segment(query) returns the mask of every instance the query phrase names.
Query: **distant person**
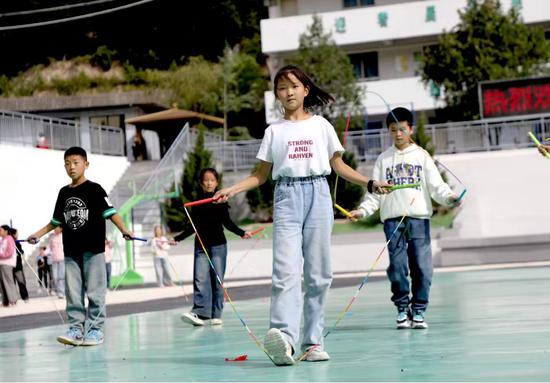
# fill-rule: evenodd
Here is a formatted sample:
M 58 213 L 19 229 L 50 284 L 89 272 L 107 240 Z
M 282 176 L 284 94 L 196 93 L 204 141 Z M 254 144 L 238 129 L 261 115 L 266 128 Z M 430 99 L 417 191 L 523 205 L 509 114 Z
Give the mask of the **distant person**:
M 170 244 L 168 240 L 163 234 L 162 228 L 159 226 L 154 226 L 154 236 L 151 243 L 154 259 L 154 265 L 156 276 L 157 284 L 159 287 L 172 286 L 174 285 L 170 274 L 168 256 L 168 251 L 170 247 Z
M 112 268 L 112 251 L 115 243 L 107 238 L 105 238 L 105 256 L 106 276 L 107 288 L 110 289 Z
M 228 204 L 206 204 L 193 207 L 191 216 L 216 271 L 212 270 L 210 263 L 197 237 L 195 236 L 193 282 L 194 288 L 192 312 L 182 314 L 181 319 L 185 322 L 197 326 L 204 326 L 206 320 L 210 320 L 210 325 L 222 325 L 221 319 L 224 303 L 224 290 L 216 277 L 216 273 L 223 283 L 227 259 L 227 242 L 224 232 L 224 227 L 244 239 L 250 238 L 250 233 L 239 228 L 230 218 Z M 213 197 L 219 183 L 219 177 L 217 171 L 212 168 L 206 168 L 201 170 L 198 180 L 203 191 L 197 199 L 204 199 Z M 180 241 L 193 234 L 194 230 L 190 228 L 174 237 L 174 241 Z
M 36 257 L 38 275 L 40 282 L 39 291 L 42 291 L 42 289 L 48 290 L 49 286 L 48 269 L 47 263 L 48 255 L 46 246 L 41 246 L 38 253 Z
M 2 296 L 2 303 L 4 307 L 16 305 L 17 297 L 13 275 L 13 271 L 16 265 L 16 253 L 15 242 L 13 238 L 10 234 L 10 228 L 7 224 L 0 226 L 0 292 Z
M 26 280 L 23 268 L 23 260 L 24 252 L 21 243 L 17 242 L 18 236 L 17 229 L 11 228 L 10 230 L 10 234 L 13 238 L 15 242 L 16 252 L 16 265 L 13 270 L 13 274 L 14 280 L 19 289 L 19 292 L 22 300 L 27 303 L 29 298 L 29 294 L 26 285 Z
M 425 316 L 429 301 L 429 296 L 433 273 L 430 228 L 430 219 L 433 213 L 432 198 L 443 206 L 452 206 L 458 203 L 458 197 L 443 180 L 431 156 L 422 148 L 410 140 L 414 130 L 412 113 L 406 108 L 399 107 L 392 110 L 386 117 L 386 122 L 393 144 L 379 156 L 375 162 L 372 179 L 378 182 L 385 182 L 397 185 L 420 184 L 420 186 L 397 190 L 388 195 L 366 194 L 360 208 L 349 212 L 353 218 L 360 218 L 368 216 L 379 210 L 388 244 L 389 264 L 387 275 L 391 283 L 392 300 L 397 309 L 396 325 L 397 329 L 424 329 L 428 327 Z
M 64 298 L 65 294 L 65 267 L 62 231 L 62 227 L 56 227 L 51 235 L 49 239 L 49 246 L 51 254 L 51 270 L 52 274 L 51 283 L 51 288 L 60 299 Z
M 59 226 L 63 228 L 63 243 L 65 264 L 66 310 L 69 326 L 66 334 L 56 338 L 60 343 L 77 346 L 94 346 L 104 342 L 106 283 L 106 270 L 104 257 L 106 230 L 105 219 L 110 219 L 120 231 L 125 239 L 129 240 L 133 239 L 133 233 L 126 228 L 122 219 L 110 202 L 104 189 L 98 184 L 85 178 L 85 171 L 89 165 L 86 151 L 80 147 L 71 147 L 64 152 L 64 166 L 67 174 L 71 179 L 71 183 L 60 189 L 51 221 L 39 230 L 27 238 L 30 243 L 37 243 L 42 236 Z M 85 301 L 86 296 L 89 304 L 86 308 Z
M 132 149 L 134 160 L 138 161 L 147 160 L 147 152 L 146 143 L 144 138 L 142 134 L 142 130 L 138 128 L 137 128 L 135 134 L 133 138 Z
M 36 147 L 38 148 L 49 149 L 49 147 L 50 147 L 47 139 L 43 133 L 39 133 L 38 135 Z

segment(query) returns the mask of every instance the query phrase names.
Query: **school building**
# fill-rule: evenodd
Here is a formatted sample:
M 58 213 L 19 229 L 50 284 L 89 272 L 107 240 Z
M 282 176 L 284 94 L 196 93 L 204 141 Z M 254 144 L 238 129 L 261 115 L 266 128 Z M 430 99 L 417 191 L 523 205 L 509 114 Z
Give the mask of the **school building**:
M 261 21 L 262 51 L 269 56 L 268 63 L 272 75 L 285 64 L 285 60 L 299 49 L 299 38 L 312 23 L 314 14 L 322 18 L 324 32 L 331 32 L 333 41 L 349 55 L 359 86 L 383 96 L 385 102 L 373 93 L 366 93 L 362 101 L 367 129 L 383 128 L 382 122 L 388 110 L 386 102 L 392 107 L 403 106 L 415 111 L 426 111 L 428 118 L 436 108 L 444 105 L 435 98 L 443 91 L 433 84 L 424 85 L 418 72 L 418 61 L 423 47 L 437 43 L 439 36 L 445 31 L 451 31 L 460 21 L 459 12 L 466 8 L 469 0 L 268 0 L 269 18 Z M 501 0 L 502 9 L 506 12 L 512 7 L 517 7 L 524 23 L 543 27 L 550 40 L 550 3 L 546 0 Z M 278 118 L 273 92 L 265 92 L 266 119 L 269 124 Z

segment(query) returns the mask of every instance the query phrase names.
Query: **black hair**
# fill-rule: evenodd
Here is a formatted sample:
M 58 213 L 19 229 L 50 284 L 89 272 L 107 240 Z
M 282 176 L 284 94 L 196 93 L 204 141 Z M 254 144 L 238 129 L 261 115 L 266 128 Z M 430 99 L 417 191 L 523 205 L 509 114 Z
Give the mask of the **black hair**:
M 309 91 L 304 100 L 304 107 L 307 109 L 316 106 L 322 106 L 334 101 L 334 97 L 327 92 L 317 86 L 311 78 L 300 68 L 294 65 L 287 65 L 280 69 L 276 74 L 274 78 L 274 93 L 277 98 L 277 84 L 282 78 L 287 79 L 289 74 L 294 75 Z
M 11 229 L 9 225 L 1 225 L 0 227 L 8 232 L 9 235 L 10 233 L 10 231 Z
M 74 146 L 67 149 L 64 154 L 64 159 L 72 155 L 77 155 L 83 157 L 86 161 L 87 159 L 87 155 L 86 151 L 82 147 Z
M 8 230 L 9 235 L 13 236 L 12 237 L 16 235 L 17 233 L 17 229 L 10 227 Z
M 204 177 L 205 173 L 210 172 L 212 173 L 218 182 L 219 182 L 219 175 L 215 168 L 203 168 L 200 172 L 199 177 L 199 181 L 202 182 Z
M 403 122 L 401 121 L 406 121 L 409 125 L 411 128 L 413 125 L 413 116 L 411 112 L 407 109 L 403 107 L 397 107 L 392 110 L 388 114 L 386 118 L 386 125 L 389 129 L 390 124 L 395 122 L 396 123 Z

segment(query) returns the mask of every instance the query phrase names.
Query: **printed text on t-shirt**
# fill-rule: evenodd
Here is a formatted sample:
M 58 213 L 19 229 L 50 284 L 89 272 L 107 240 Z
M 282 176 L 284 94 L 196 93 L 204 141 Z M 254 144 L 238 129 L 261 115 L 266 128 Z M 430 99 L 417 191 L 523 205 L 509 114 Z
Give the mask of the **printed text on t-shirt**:
M 287 142 L 288 148 L 288 159 L 305 159 L 313 157 L 312 147 L 314 143 L 314 141 L 310 139 L 303 139 L 299 140 L 292 140 Z

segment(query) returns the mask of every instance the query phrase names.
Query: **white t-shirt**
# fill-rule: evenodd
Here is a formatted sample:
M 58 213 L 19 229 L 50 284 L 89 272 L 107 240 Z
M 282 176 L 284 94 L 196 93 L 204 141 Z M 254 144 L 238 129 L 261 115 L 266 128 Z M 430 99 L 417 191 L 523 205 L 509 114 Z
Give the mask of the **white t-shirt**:
M 315 115 L 305 120 L 295 121 L 281 120 L 269 126 L 266 130 L 258 153 L 256 158 L 273 164 L 272 177 L 275 180 L 281 177 L 303 177 L 325 175 L 330 174 L 331 170 L 329 161 L 336 152 L 345 152 L 332 125 L 322 116 Z

